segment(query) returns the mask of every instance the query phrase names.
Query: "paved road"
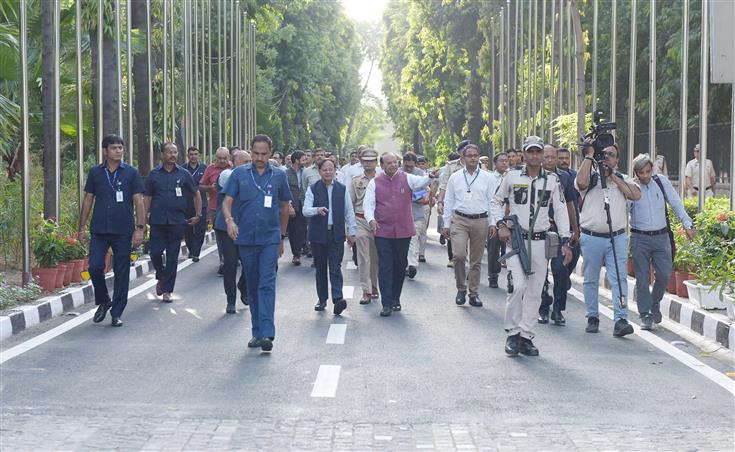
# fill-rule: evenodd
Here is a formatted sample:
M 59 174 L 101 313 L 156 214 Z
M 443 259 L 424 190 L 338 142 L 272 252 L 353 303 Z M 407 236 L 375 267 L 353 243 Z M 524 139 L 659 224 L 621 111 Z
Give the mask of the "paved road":
M 405 282 L 402 313 L 380 319 L 378 303 L 360 307 L 357 270 L 345 267 L 345 284 L 356 288 L 354 298 L 342 316 L 314 312 L 315 294 L 312 268 L 290 266 L 290 256 L 282 257 L 278 280 L 275 347 L 271 355 L 245 348 L 249 335 L 249 311 L 240 304 L 237 315 L 226 315 L 222 280 L 216 276 L 216 252 L 180 272 L 173 305 L 161 304 L 149 290 L 129 300 L 123 329 L 87 322 L 1 365 L 0 450 L 89 450 L 93 449 L 198 450 L 234 449 L 259 450 L 391 449 L 396 450 L 734 450 L 735 400 L 731 393 L 638 337 L 612 338 L 612 322 L 602 318 L 600 335 L 585 334 L 583 305 L 570 299 L 566 327 L 539 326 L 536 342 L 542 354 L 539 358 L 507 358 L 503 351 L 504 291 L 482 288 L 485 308 L 455 307 L 453 279 L 443 247 L 430 240 L 427 264 L 421 266 L 416 280 Z

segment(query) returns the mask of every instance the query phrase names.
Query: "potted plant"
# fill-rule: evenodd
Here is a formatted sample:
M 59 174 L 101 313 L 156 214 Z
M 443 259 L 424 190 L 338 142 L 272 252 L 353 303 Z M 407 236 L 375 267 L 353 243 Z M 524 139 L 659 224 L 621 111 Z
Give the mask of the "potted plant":
M 63 280 L 63 284 L 65 287 L 71 284 L 72 281 L 75 263 L 73 261 L 75 258 L 74 246 L 76 239 L 69 237 L 58 236 L 61 246 L 61 254 L 60 261 L 66 268 Z
M 78 283 L 83 281 L 81 274 L 86 268 L 87 262 L 87 249 L 83 242 L 76 239 L 72 238 L 70 242 L 71 248 L 71 256 L 73 265 L 72 282 Z
M 45 292 L 50 292 L 56 288 L 56 284 L 58 277 L 58 266 L 60 251 L 60 246 L 57 236 L 57 231 L 58 227 L 56 223 L 52 218 L 41 222 L 40 226 L 34 229 L 32 244 L 32 250 L 37 266 L 32 273 L 39 279 L 39 283 Z
M 683 298 L 689 298 L 687 287 L 683 282 L 694 279 L 693 273 L 697 266 L 698 256 L 700 252 L 699 245 L 693 242 L 688 242 L 677 248 L 676 256 L 674 260 L 674 266 L 677 289 L 676 294 Z
M 727 305 L 724 299 L 723 292 L 734 292 L 735 285 L 735 212 L 713 210 L 704 212 L 699 215 L 696 221 L 700 234 L 698 238 L 702 243 L 702 257 L 696 273 L 700 294 L 700 306 L 705 309 L 726 309 Z

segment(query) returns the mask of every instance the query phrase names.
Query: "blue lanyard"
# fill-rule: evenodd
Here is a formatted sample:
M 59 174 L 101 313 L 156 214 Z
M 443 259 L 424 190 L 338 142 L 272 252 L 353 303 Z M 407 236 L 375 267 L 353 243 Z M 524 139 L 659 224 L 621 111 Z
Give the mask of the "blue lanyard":
M 254 177 L 253 172 L 254 171 L 251 167 L 250 171 L 251 177 L 255 186 L 265 195 L 269 195 L 270 194 L 270 190 L 269 188 L 268 193 L 266 193 L 264 189 L 257 183 Z M 274 173 L 274 170 L 271 170 L 271 174 L 268 180 L 266 181 L 265 186 L 268 187 Z
M 115 190 L 116 192 L 115 185 L 117 177 L 117 169 L 114 173 L 113 179 L 111 181 L 110 178 L 110 173 L 107 167 L 105 167 L 105 172 L 107 177 L 108 183 L 112 189 L 114 193 Z
M 474 182 L 478 178 L 480 170 L 481 169 L 477 168 L 476 171 L 474 178 L 473 177 L 472 182 L 468 182 L 467 177 L 467 170 L 465 169 L 463 170 L 463 174 L 467 188 L 467 192 L 470 193 L 471 191 L 471 187 Z

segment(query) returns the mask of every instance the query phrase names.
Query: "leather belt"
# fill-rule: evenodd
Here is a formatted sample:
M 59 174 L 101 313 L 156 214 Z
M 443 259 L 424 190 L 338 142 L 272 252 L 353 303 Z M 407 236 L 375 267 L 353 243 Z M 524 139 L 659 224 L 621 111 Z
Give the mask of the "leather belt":
M 365 219 L 365 215 L 362 213 L 355 213 L 356 217 L 360 218 Z
M 588 230 L 584 228 L 581 229 L 581 230 L 583 234 L 584 234 L 596 237 L 607 238 L 611 238 L 611 235 L 608 233 L 599 233 Z M 612 237 L 615 237 L 625 232 L 625 229 L 621 229 L 612 233 Z
M 535 232 L 530 235 L 530 240 L 545 240 L 547 234 L 544 230 L 540 232 Z M 529 238 L 529 234 L 527 231 L 523 231 L 522 235 L 524 240 L 528 240 Z
M 456 210 L 455 209 L 454 213 L 459 216 L 470 219 L 475 219 L 488 218 L 488 213 L 486 212 L 479 214 L 466 214 Z
M 641 234 L 649 236 L 654 236 L 663 234 L 668 233 L 668 228 L 664 228 L 659 230 L 653 231 L 645 231 L 632 228 L 631 229 L 631 233 Z

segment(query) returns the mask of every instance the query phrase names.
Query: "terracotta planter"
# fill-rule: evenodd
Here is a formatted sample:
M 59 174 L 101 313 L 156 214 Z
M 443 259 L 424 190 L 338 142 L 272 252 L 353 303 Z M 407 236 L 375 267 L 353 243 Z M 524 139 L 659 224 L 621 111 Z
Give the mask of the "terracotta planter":
M 58 270 L 56 267 L 48 268 L 32 268 L 32 275 L 39 280 L 39 284 L 45 292 L 51 292 L 55 290 L 56 286 L 56 282 Z
M 66 264 L 62 263 L 57 264 L 57 266 L 58 271 L 56 278 L 56 283 L 55 287 L 58 289 L 59 288 L 63 288 L 64 286 L 64 279 L 66 271 Z
M 672 273 L 669 279 L 666 291 L 671 294 L 676 294 L 677 292 L 677 285 L 675 275 L 676 274 Z
M 73 265 L 72 278 L 71 282 L 76 283 L 82 282 L 81 272 L 85 270 L 86 263 L 86 259 L 78 259 L 72 261 Z
M 105 274 L 110 272 L 111 268 L 112 260 L 112 255 L 111 253 L 107 253 L 105 259 L 105 270 L 104 272 Z
M 688 292 L 686 286 L 682 283 L 686 280 L 690 280 L 694 278 L 687 272 L 675 271 L 676 287 L 676 294 L 680 297 L 684 298 L 688 298 Z
M 628 276 L 635 277 L 634 267 L 632 258 L 630 257 L 629 256 L 627 263 L 627 270 Z
M 72 280 L 75 263 L 71 261 L 68 261 L 64 263 L 66 265 L 66 269 L 64 277 L 64 285 L 65 287 L 70 285 Z

